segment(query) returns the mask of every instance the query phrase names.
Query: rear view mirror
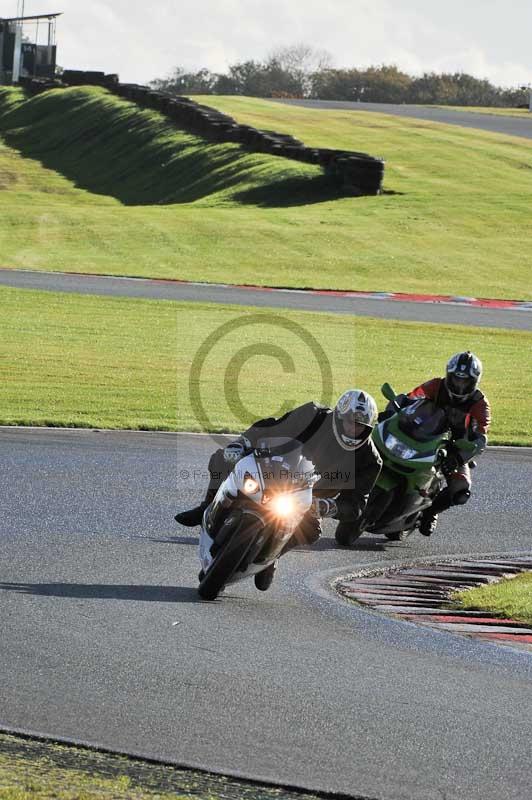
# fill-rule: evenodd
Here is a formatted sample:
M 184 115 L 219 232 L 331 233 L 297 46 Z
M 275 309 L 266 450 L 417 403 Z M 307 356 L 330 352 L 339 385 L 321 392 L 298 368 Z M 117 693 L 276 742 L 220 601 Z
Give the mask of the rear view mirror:
M 384 383 L 381 388 L 381 392 L 388 401 L 393 401 L 397 395 L 389 383 Z

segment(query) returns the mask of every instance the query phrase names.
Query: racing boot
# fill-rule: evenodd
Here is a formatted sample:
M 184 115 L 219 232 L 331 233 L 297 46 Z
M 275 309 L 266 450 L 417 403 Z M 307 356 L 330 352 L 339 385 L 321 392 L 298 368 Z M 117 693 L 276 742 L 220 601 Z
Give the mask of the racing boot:
M 420 521 L 418 525 L 419 530 L 422 535 L 428 537 L 432 535 L 436 528 L 438 519 L 438 514 L 433 511 L 431 506 L 422 513 Z
M 194 527 L 200 525 L 202 521 L 204 512 L 210 503 L 204 501 L 197 506 L 191 509 L 176 514 L 174 518 L 180 524 L 187 527 Z
M 176 514 L 174 518 L 177 522 L 186 527 L 194 527 L 201 524 L 205 510 L 212 501 L 216 492 L 212 491 L 208 491 L 204 500 L 197 506 L 191 509 Z
M 439 514 L 448 509 L 453 505 L 453 499 L 449 487 L 446 488 L 439 492 L 434 499 L 431 506 L 422 513 L 418 528 L 421 534 L 428 537 L 435 531 L 437 524 Z M 461 505 L 469 497 L 470 491 L 463 492 L 464 498 L 454 498 L 454 502 Z
M 256 588 L 261 591 L 265 591 L 270 588 L 274 578 L 277 566 L 277 560 L 270 565 L 265 569 L 258 573 L 254 575 L 254 580 Z

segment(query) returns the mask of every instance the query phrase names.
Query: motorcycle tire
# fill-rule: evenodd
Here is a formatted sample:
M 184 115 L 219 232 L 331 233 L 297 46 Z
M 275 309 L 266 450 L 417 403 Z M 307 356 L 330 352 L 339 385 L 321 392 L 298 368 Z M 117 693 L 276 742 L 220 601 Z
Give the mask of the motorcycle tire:
M 248 553 L 254 545 L 259 531 L 251 531 L 244 516 L 228 542 L 219 550 L 208 569 L 204 574 L 198 587 L 198 593 L 201 598 L 208 601 L 212 601 L 216 599 L 226 584 L 239 568 Z
M 363 531 L 355 525 L 340 524 L 337 527 L 335 533 L 335 538 L 338 545 L 348 548 L 352 546 L 357 539 L 362 535 Z

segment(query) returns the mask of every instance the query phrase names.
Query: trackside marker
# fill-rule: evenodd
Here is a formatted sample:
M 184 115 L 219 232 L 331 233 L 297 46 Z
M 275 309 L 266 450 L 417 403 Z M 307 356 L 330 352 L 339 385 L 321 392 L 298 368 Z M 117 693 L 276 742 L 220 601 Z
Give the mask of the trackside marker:
M 437 630 L 460 634 L 493 642 L 518 645 L 532 651 L 532 626 L 520 621 L 493 616 L 486 610 L 473 611 L 461 608 L 452 598 L 452 594 L 458 589 L 482 586 L 532 570 L 532 558 L 522 556 L 508 559 L 462 559 L 458 561 L 404 568 L 388 572 L 381 572 L 371 576 L 349 577 L 337 580 L 335 587 L 340 594 L 360 604 L 410 622 L 432 627 Z

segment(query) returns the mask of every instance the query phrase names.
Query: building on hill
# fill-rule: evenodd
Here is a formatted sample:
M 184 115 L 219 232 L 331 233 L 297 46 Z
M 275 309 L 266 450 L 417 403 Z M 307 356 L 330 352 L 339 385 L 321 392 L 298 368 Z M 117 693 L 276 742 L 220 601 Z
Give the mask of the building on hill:
M 36 77 L 51 78 L 55 77 L 56 61 L 56 21 L 60 13 L 52 13 L 39 15 L 8 18 L 0 18 L 0 84 L 16 84 L 21 77 Z M 45 42 L 40 44 L 39 38 L 44 38 Z M 41 35 L 44 28 L 44 37 Z

